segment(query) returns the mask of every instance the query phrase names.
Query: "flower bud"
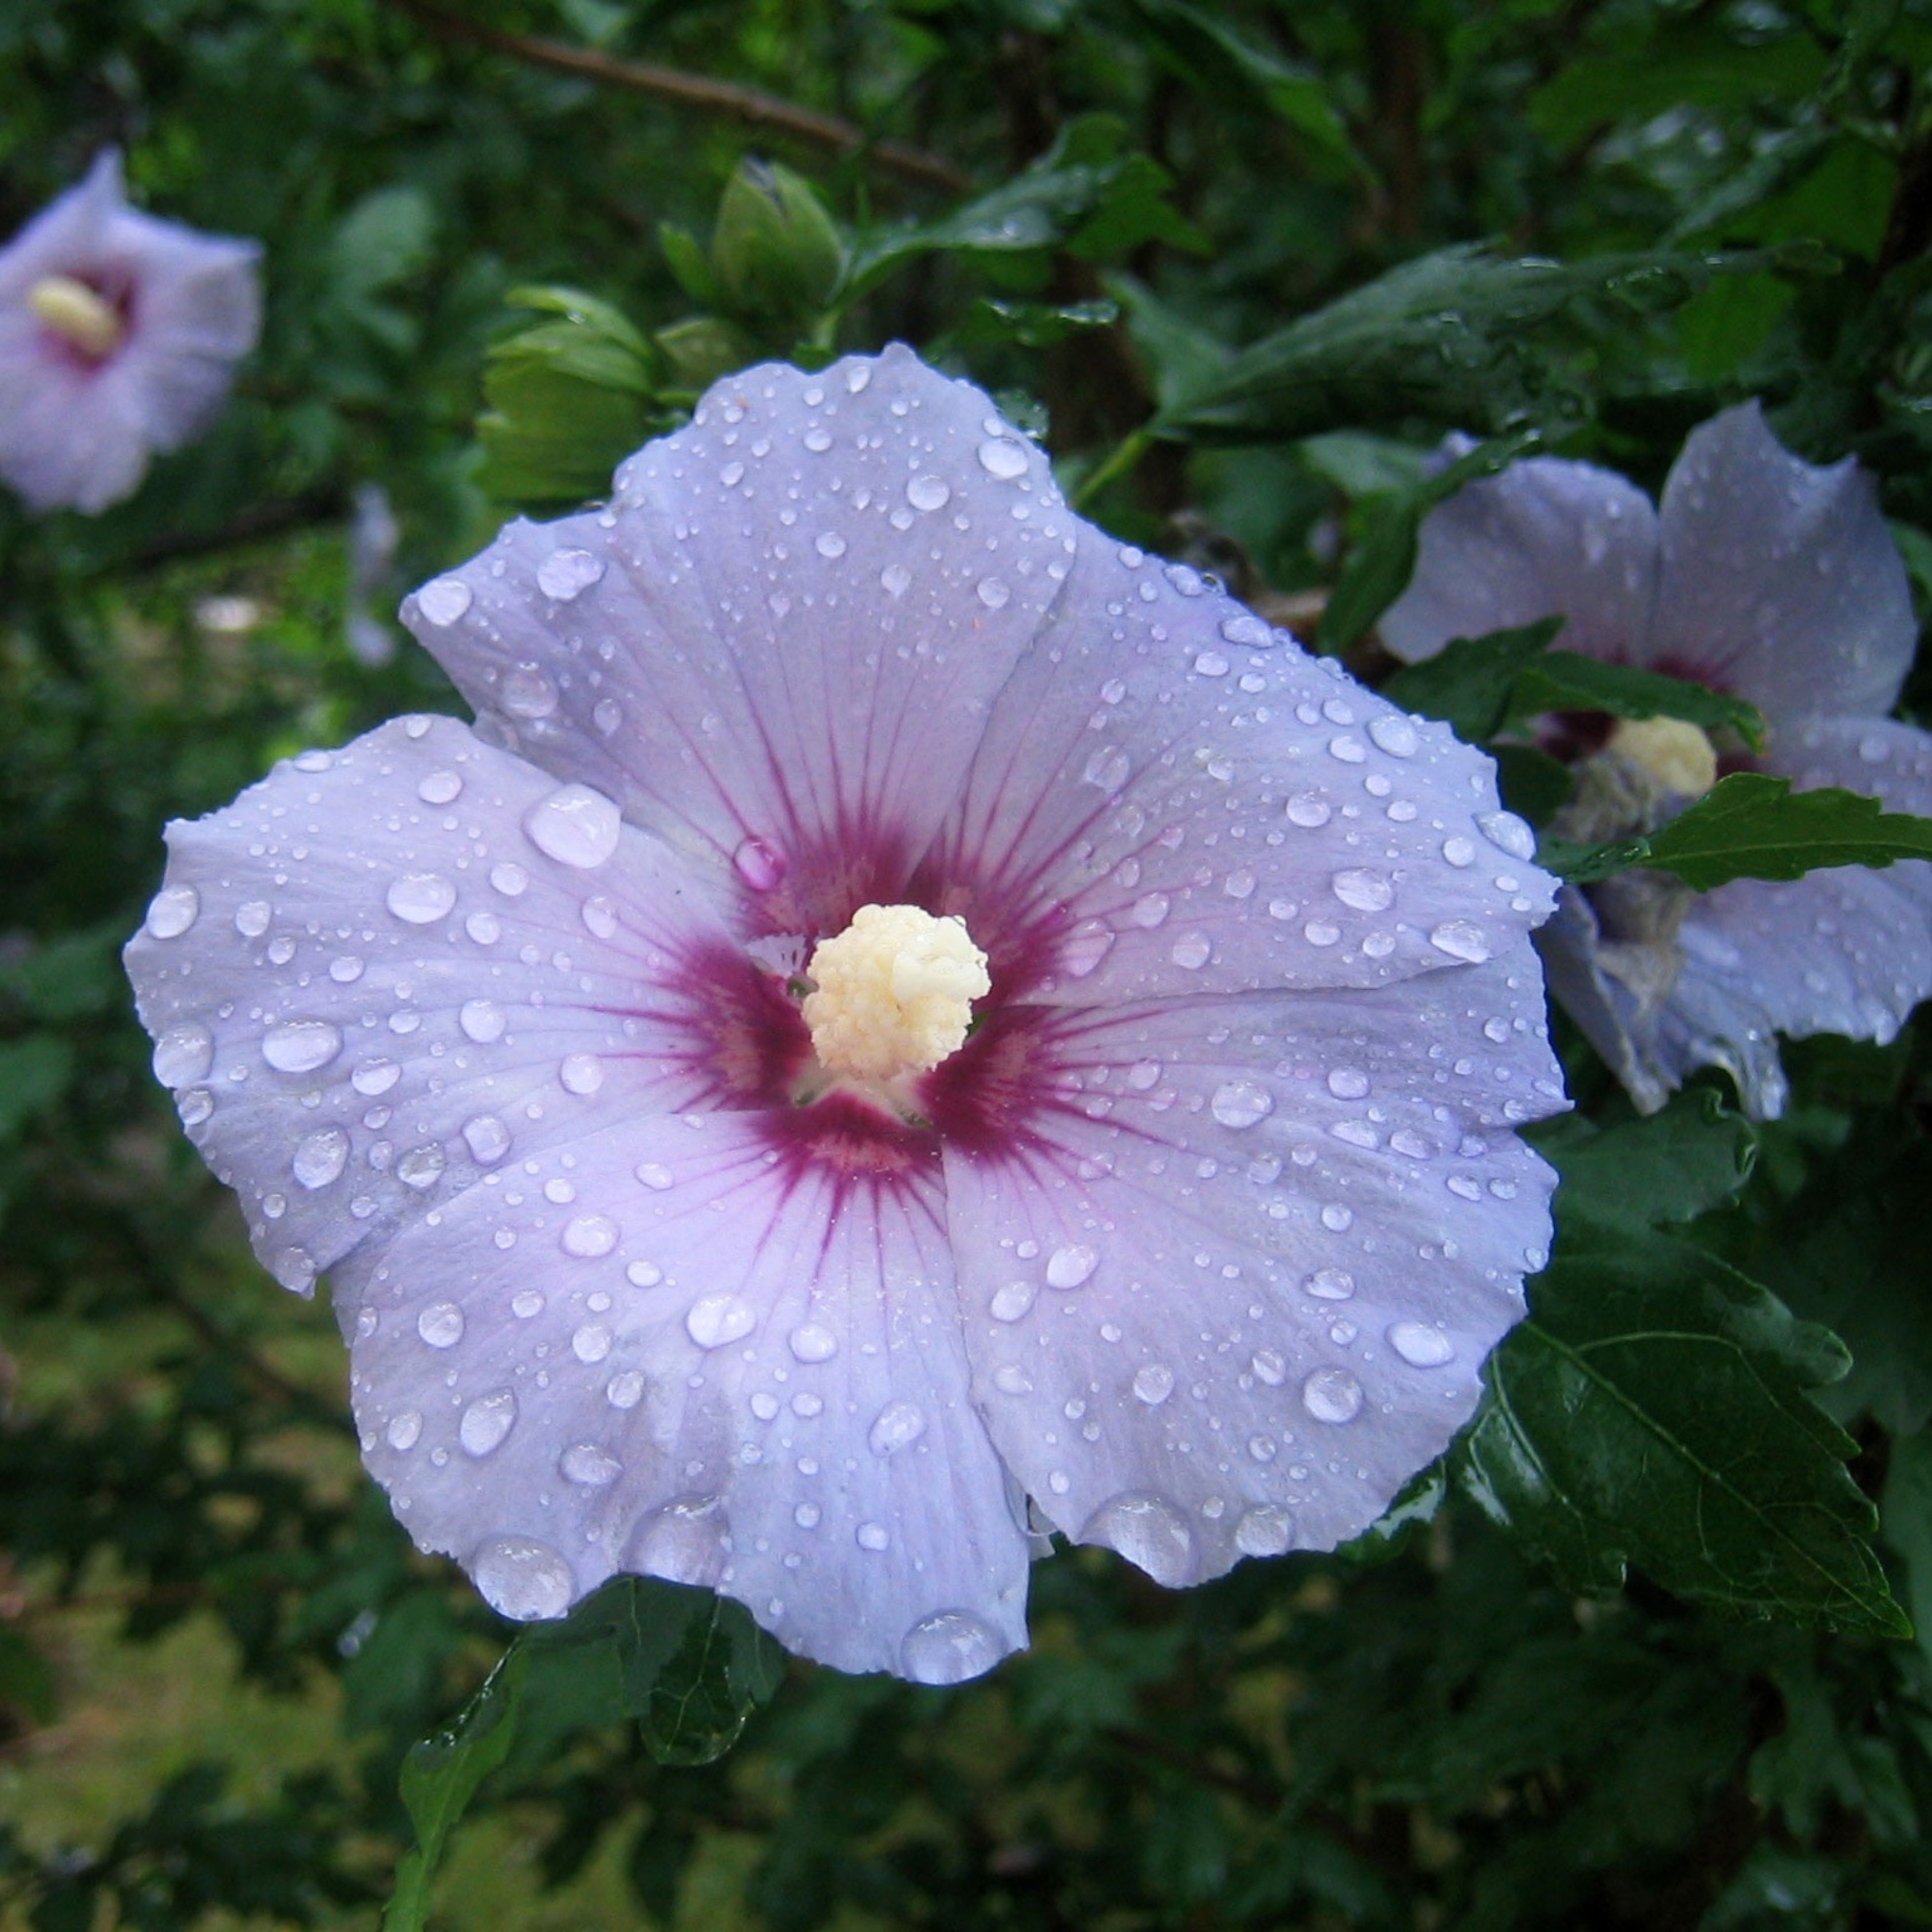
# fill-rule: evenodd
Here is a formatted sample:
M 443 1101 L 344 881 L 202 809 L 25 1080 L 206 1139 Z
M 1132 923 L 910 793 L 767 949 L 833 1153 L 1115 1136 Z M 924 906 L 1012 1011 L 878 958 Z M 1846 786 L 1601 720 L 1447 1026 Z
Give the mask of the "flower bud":
M 842 272 L 844 250 L 836 226 L 806 181 L 780 166 L 748 158 L 734 175 L 722 198 L 711 248 L 711 266 L 727 298 L 746 320 L 782 332 L 802 326 L 827 304 Z

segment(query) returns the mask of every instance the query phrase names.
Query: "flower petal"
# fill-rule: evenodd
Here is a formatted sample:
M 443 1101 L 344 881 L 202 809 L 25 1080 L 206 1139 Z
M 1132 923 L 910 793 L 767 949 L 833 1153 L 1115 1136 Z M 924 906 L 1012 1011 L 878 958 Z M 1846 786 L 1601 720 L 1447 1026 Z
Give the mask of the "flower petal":
M 1647 496 L 1613 472 L 1581 462 L 1540 458 L 1514 463 L 1498 475 L 1472 483 L 1424 518 L 1411 584 L 1379 622 L 1379 635 L 1396 656 L 1412 662 L 1433 656 L 1455 638 L 1475 638 L 1561 614 L 1568 620 L 1557 640 L 1562 647 L 1616 662 L 1645 663 L 1658 568 L 1658 516 Z
M 705 979 L 736 950 L 683 862 L 610 815 L 608 851 L 568 812 L 590 796 L 483 742 L 453 720 L 397 720 L 338 752 L 304 753 L 210 818 L 171 826 L 168 877 L 126 956 L 162 1080 L 175 1090 L 184 1124 L 217 1172 L 240 1192 L 257 1252 L 285 1285 L 307 1292 L 317 1270 L 428 1214 L 499 1163 L 582 1133 L 594 1121 L 694 1102 L 704 1088 L 692 1063 L 680 980 Z
M 1061 1015 L 1050 1051 L 1066 1062 L 1063 1104 L 1025 1160 L 946 1150 L 948 1210 L 978 1399 L 1000 1453 L 1049 1518 L 1082 1541 L 1109 1543 L 1166 1585 L 1218 1574 L 1241 1555 L 1330 1546 L 1364 1528 L 1469 1415 L 1486 1353 L 1522 1312 L 1521 1278 L 1544 1262 L 1552 1177 L 1513 1128 L 1562 1105 L 1560 1080 L 1544 1034 L 1540 974 L 1526 940 L 1500 959 L 1366 992 L 1296 994 Z
M 1184 566 L 1163 566 L 1084 525 L 1064 604 L 995 703 L 961 803 L 921 874 L 926 897 L 963 916 L 1009 995 L 1080 1004 L 1277 988 L 1372 985 L 1502 954 L 1549 910 L 1552 884 L 1530 861 L 1534 836 L 1498 806 L 1492 764 L 1438 723 L 1409 717 L 1300 648 Z
M 486 553 L 405 602 L 404 620 L 445 664 L 490 728 L 547 767 L 606 790 L 636 821 L 737 860 L 745 884 L 770 904 L 770 930 L 838 930 L 864 898 L 892 898 L 955 796 L 990 701 L 1043 621 L 1067 571 L 1073 527 L 1041 454 L 998 418 L 987 397 L 894 348 L 878 358 L 850 358 L 815 376 L 771 364 L 727 379 L 708 392 L 689 428 L 640 452 L 620 469 L 613 509 L 543 526 L 512 524 Z
M 1912 661 L 1917 634 L 1906 572 L 1878 508 L 1875 483 L 1851 458 L 1817 468 L 1791 454 L 1771 434 L 1755 401 L 1724 412 L 1692 433 L 1665 487 L 1660 520 L 1663 562 L 1652 656 L 1658 668 L 1706 680 L 1757 704 L 1772 722 L 1818 714 L 1880 715 L 1892 709 Z
M 1023 1642 L 1028 1544 L 968 1390 L 935 1174 L 915 1188 L 842 1181 L 824 1168 L 782 1172 L 756 1115 L 713 1114 L 626 1121 L 488 1176 L 445 1208 L 439 1226 L 412 1228 L 367 1274 L 353 1351 L 357 1412 L 367 1457 L 420 1546 L 454 1554 L 497 1608 L 512 1617 L 549 1617 L 620 1569 L 713 1586 L 738 1598 L 788 1647 L 850 1671 L 887 1670 L 932 1682 L 977 1676 Z

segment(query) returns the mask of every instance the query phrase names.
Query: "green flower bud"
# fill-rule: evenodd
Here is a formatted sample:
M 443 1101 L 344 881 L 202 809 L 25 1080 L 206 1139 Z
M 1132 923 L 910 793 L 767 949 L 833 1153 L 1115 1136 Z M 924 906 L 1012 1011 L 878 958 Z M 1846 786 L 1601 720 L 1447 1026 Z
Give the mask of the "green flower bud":
M 711 265 L 720 284 L 736 311 L 752 325 L 776 334 L 794 330 L 823 310 L 839 282 L 845 253 L 836 225 L 807 182 L 781 166 L 747 158 L 734 174 L 722 197 L 711 248 Z

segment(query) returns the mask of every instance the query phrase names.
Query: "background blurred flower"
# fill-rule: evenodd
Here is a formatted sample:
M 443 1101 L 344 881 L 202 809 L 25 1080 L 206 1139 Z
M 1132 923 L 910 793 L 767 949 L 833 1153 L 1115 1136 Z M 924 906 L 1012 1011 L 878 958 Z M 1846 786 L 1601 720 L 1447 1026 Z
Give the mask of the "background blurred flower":
M 1880 796 L 1894 811 L 1932 812 L 1932 736 L 1888 717 L 1911 665 L 1917 632 L 1906 573 L 1868 478 L 1851 460 L 1815 467 L 1783 448 L 1754 402 L 1726 412 L 1692 433 L 1657 506 L 1621 476 L 1585 464 L 1537 458 L 1468 487 L 1426 519 L 1411 586 L 1382 620 L 1383 638 L 1405 660 L 1430 657 L 1450 641 L 1562 614 L 1563 647 L 1700 682 L 1756 704 L 1769 727 L 1761 755 L 1726 754 L 1722 766 L 1789 775 L 1800 788 L 1833 785 Z M 1882 872 L 1856 866 L 1816 872 L 1791 884 L 1742 880 L 1700 896 L 1655 873 L 1625 874 L 1593 888 L 1568 887 L 1540 940 L 1552 989 L 1644 1110 L 1654 1109 L 1695 1066 L 1724 1067 L 1754 1115 L 1775 1116 L 1786 1094 L 1774 1036 L 1831 1033 L 1886 1041 L 1932 987 L 1932 866 L 1905 861 Z M 1557 830 L 1592 839 L 1654 828 L 1712 784 L 1721 769 L 1715 748 L 1693 727 L 1670 721 L 1551 720 L 1550 746 L 1577 761 L 1578 798 Z
M 101 154 L 84 183 L 56 200 L 0 252 L 0 473 L 38 512 L 70 506 L 93 514 L 133 493 L 152 456 L 179 447 L 203 429 L 226 396 L 234 364 L 254 346 L 260 322 L 256 243 L 208 236 L 135 212 L 125 200 L 118 153 Z
M 1562 1105 L 1528 931 L 1550 904 L 1526 826 L 1498 809 L 1488 761 L 1306 656 L 1196 573 L 1123 547 L 1065 510 L 1044 458 L 974 390 L 897 350 L 813 374 L 768 366 L 719 383 L 688 428 L 628 460 L 608 511 L 506 529 L 487 552 L 410 598 L 404 614 L 478 711 L 478 726 L 416 717 L 285 764 L 222 813 L 172 828 L 170 874 L 128 956 L 163 1078 L 207 1158 L 242 1193 L 258 1252 L 296 1290 L 331 1269 L 367 1460 L 420 1544 L 457 1555 L 505 1615 L 548 1618 L 624 1568 L 727 1590 L 790 1646 L 844 1667 L 953 1682 L 1023 1642 L 1026 1570 L 1042 1523 L 1118 1550 L 1167 1586 L 1359 1532 L 1462 1422 L 1546 1240 L 1550 1174 L 1514 1130 Z

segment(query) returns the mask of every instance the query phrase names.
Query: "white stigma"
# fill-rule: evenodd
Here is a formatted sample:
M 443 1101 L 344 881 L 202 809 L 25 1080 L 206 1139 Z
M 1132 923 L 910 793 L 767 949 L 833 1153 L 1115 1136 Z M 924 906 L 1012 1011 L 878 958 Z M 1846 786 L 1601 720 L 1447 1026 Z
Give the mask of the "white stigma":
M 962 919 L 936 916 L 912 905 L 860 907 L 847 928 L 816 946 L 806 969 L 816 988 L 803 1001 L 802 1012 L 820 1066 L 828 1073 L 877 1083 L 931 1070 L 957 1051 L 967 1037 L 973 1003 L 992 989 L 986 956 L 974 944 Z
M 1608 740 L 1608 749 L 1638 765 L 1672 792 L 1691 800 L 1702 797 L 1715 785 L 1718 773 L 1717 752 L 1710 739 L 1701 729 L 1688 722 L 1662 717 L 1618 720 Z
M 104 359 L 118 346 L 125 331 L 123 320 L 115 308 L 88 284 L 68 276 L 54 274 L 38 280 L 28 291 L 27 304 L 40 322 L 88 357 Z

